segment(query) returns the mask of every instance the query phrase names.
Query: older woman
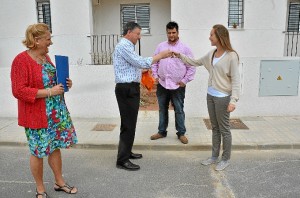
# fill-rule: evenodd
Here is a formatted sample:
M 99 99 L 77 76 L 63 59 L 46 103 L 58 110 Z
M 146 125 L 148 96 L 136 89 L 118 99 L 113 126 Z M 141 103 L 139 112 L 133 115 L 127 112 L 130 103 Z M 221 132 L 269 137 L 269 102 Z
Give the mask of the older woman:
M 77 136 L 69 113 L 64 100 L 64 89 L 62 84 L 57 84 L 56 74 L 56 70 L 48 55 L 48 47 L 52 45 L 51 34 L 47 25 L 42 23 L 38 23 L 29 26 L 26 31 L 25 39 L 22 43 L 29 49 L 17 55 L 13 61 L 11 71 L 12 94 L 18 99 L 18 124 L 24 127 L 28 142 L 31 154 L 30 159 L 30 165 L 31 171 L 36 183 L 36 198 L 49 197 L 45 191 L 45 187 L 43 181 L 43 158 L 48 156 L 48 162 L 54 174 L 55 179 L 54 190 L 73 194 L 77 193 L 77 189 L 68 185 L 62 176 L 62 162 L 60 148 L 68 148 L 73 144 L 77 144 Z M 70 89 L 72 86 L 72 81 L 67 78 L 67 84 Z

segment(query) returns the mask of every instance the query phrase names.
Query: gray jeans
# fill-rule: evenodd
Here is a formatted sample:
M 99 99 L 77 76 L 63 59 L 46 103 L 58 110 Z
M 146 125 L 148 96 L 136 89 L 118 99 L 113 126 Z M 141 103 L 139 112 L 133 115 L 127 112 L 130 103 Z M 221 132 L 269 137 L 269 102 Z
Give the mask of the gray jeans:
M 223 149 L 222 160 L 230 160 L 232 142 L 232 138 L 231 134 L 229 121 L 230 117 L 230 113 L 228 111 L 227 113 L 227 108 L 230 101 L 230 96 L 224 97 L 215 97 L 208 94 L 207 95 L 207 105 L 210 119 L 212 127 L 212 157 L 219 157 L 220 151 L 221 139 L 222 137 L 223 143 Z

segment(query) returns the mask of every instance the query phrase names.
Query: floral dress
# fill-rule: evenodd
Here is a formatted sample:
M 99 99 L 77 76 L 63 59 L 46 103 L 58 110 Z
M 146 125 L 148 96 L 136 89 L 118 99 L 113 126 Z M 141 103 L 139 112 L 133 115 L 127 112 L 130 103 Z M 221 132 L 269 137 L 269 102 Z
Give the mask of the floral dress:
M 63 96 L 61 95 L 58 95 L 45 98 L 46 102 L 46 112 L 48 120 L 48 128 L 34 129 L 29 128 L 25 128 L 25 131 L 27 138 L 31 154 L 39 158 L 41 158 L 50 155 L 54 150 L 62 148 L 69 148 L 72 144 L 76 144 L 78 140 L 76 134 L 74 127 Z M 42 65 L 43 82 L 45 88 L 50 88 L 56 85 L 56 68 L 48 62 Z

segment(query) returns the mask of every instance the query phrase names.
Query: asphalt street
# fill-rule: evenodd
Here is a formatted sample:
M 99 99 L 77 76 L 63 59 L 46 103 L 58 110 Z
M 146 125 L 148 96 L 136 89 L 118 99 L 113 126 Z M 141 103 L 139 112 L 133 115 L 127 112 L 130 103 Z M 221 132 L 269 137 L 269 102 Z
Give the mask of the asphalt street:
M 141 166 L 141 170 L 133 172 L 115 168 L 116 154 L 116 150 L 76 149 L 70 149 L 68 150 L 63 150 L 63 162 L 64 176 L 67 182 L 78 187 L 79 191 L 77 195 L 68 195 L 62 192 L 55 192 L 53 189 L 53 176 L 45 158 L 44 175 L 44 179 L 48 193 L 51 197 L 58 198 L 66 197 L 83 198 L 177 198 L 245 198 L 284 197 L 295 198 L 300 197 L 300 190 L 299 186 L 300 180 L 300 157 L 299 150 L 261 150 L 233 151 L 232 156 L 231 165 L 224 171 L 218 172 L 214 170 L 214 166 L 204 166 L 200 165 L 201 161 L 211 154 L 209 151 L 158 151 L 148 150 L 136 151 L 143 153 L 145 158 L 133 161 Z M 35 185 L 29 169 L 29 152 L 27 147 L 16 147 L 0 146 L 0 197 L 6 198 L 10 197 L 29 198 L 34 197 Z

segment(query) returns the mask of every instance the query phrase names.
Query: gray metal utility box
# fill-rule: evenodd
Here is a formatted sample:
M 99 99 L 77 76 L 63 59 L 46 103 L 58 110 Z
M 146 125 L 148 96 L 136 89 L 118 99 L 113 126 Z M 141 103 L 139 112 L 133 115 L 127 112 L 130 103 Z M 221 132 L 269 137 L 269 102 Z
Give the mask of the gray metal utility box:
M 260 77 L 260 81 L 259 96 L 294 96 L 298 95 L 299 77 L 300 60 L 261 60 Z

